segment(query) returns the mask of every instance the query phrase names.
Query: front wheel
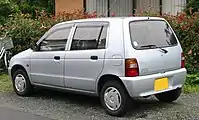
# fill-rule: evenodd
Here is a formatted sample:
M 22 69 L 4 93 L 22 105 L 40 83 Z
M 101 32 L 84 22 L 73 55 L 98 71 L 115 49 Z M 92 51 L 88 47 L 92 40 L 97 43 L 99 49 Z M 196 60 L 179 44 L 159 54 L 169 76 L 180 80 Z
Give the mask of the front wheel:
M 159 101 L 166 102 L 172 102 L 178 99 L 181 94 L 182 90 L 182 88 L 180 88 L 170 91 L 162 93 L 156 94 L 155 96 Z
M 110 81 L 106 82 L 102 89 L 100 93 L 100 98 L 102 106 L 104 107 L 106 111 L 109 115 L 121 117 L 121 116 L 125 115 L 125 114 L 131 106 L 131 102 L 132 102 L 130 97 L 126 90 L 122 84 L 116 81 Z
M 15 91 L 17 95 L 22 96 L 26 96 L 30 95 L 33 91 L 33 87 L 30 82 L 28 77 L 25 71 L 21 69 L 19 69 L 15 71 L 13 75 L 13 85 L 14 91 Z

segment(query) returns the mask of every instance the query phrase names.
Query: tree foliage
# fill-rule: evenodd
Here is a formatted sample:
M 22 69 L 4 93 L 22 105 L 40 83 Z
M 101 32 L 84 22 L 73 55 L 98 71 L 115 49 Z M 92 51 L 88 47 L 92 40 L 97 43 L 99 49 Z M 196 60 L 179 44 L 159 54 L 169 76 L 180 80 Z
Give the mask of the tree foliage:
M 190 13 L 190 7 L 192 9 L 192 13 L 197 12 L 199 12 L 199 0 L 188 0 L 188 4 L 186 5 L 186 9 L 185 9 L 187 13 Z
M 35 18 L 36 16 L 36 11 L 41 11 L 43 10 L 47 12 L 48 14 L 49 15 L 54 14 L 54 0 L 0 0 L 0 24 L 4 24 L 6 20 L 9 16 L 10 15 L 16 13 L 30 14 L 32 18 Z
M 4 24 L 6 21 L 6 20 L 9 16 L 10 15 L 13 13 L 19 12 L 18 11 L 18 6 L 7 0 L 1 0 L 0 3 L 0 24 Z
M 14 2 L 18 4 L 20 9 L 23 14 L 24 14 L 28 13 L 33 15 L 35 18 L 35 10 L 45 10 L 47 13 L 52 14 L 54 13 L 54 0 L 18 0 Z

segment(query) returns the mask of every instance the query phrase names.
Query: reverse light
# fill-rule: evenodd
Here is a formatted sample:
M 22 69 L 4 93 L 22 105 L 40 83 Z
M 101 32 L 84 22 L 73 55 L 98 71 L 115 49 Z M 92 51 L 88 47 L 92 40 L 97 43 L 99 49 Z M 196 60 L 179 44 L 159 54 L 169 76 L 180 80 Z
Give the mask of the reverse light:
M 125 76 L 128 77 L 134 77 L 139 76 L 139 68 L 138 63 L 136 59 L 126 59 L 125 62 Z

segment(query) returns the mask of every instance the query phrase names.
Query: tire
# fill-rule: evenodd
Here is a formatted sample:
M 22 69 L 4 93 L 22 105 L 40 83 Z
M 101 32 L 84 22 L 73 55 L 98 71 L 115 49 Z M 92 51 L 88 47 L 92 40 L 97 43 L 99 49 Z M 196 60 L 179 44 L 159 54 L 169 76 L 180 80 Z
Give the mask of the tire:
M 33 87 L 30 82 L 29 77 L 28 77 L 26 72 L 24 70 L 20 69 L 19 69 L 15 71 L 13 75 L 13 87 L 16 94 L 20 96 L 24 96 L 23 97 L 31 95 L 31 94 L 33 91 Z M 19 83 L 22 86 L 24 87 L 20 87 L 19 86 L 19 85 Z M 20 83 L 19 82 L 20 81 L 22 81 L 21 84 Z M 19 89 L 22 88 L 21 90 Z
M 125 115 L 131 106 L 131 104 L 132 102 L 130 97 L 128 93 L 122 84 L 117 81 L 109 81 L 107 82 L 106 82 L 102 88 L 102 90 L 100 92 L 100 99 L 101 103 L 105 110 L 109 115 L 114 116 L 121 117 Z M 105 96 L 108 96 L 106 91 L 110 90 L 108 89 L 111 89 L 116 92 L 119 92 L 120 96 L 119 98 L 121 98 L 120 102 L 121 104 L 117 106 L 119 108 L 115 109 L 111 109 L 109 105 L 109 108 L 106 101 L 105 103 Z M 116 97 L 113 99 L 117 101 L 115 98 L 118 98 Z M 111 98 L 110 96 L 109 98 Z
M 164 102 L 172 102 L 178 99 L 181 94 L 182 90 L 183 89 L 180 88 L 170 91 L 158 94 L 155 95 L 155 96 L 159 101 Z

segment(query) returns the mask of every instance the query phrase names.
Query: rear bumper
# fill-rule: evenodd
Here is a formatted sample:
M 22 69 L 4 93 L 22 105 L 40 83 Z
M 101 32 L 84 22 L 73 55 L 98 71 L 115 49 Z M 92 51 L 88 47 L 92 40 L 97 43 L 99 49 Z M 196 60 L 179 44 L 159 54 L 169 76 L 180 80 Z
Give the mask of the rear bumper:
M 128 92 L 131 97 L 146 96 L 164 92 L 176 89 L 177 88 L 182 88 L 183 84 L 185 83 L 186 77 L 187 72 L 185 68 L 182 69 L 171 71 L 164 73 L 149 75 L 145 76 L 133 77 L 120 77 L 120 78 L 123 82 Z M 158 92 L 154 91 L 154 84 L 155 80 L 159 78 L 164 78 L 162 77 L 167 77 L 169 80 L 169 88 L 165 90 L 159 91 Z

